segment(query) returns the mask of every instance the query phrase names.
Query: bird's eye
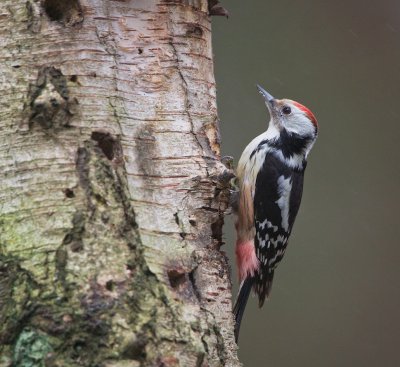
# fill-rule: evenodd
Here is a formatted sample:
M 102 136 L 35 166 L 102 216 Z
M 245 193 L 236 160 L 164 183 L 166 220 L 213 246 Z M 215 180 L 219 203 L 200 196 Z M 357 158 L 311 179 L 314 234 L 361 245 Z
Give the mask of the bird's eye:
M 282 113 L 286 115 L 290 114 L 291 112 L 291 108 L 287 106 L 284 106 L 282 109 Z

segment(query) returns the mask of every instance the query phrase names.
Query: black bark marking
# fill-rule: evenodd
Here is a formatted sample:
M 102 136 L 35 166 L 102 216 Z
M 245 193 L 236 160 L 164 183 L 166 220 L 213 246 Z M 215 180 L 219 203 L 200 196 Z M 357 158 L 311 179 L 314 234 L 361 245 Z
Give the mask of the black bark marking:
M 180 221 L 179 218 L 178 213 L 174 213 L 174 217 L 175 221 L 178 226 L 180 225 Z
M 56 274 L 58 281 L 60 281 L 62 285 L 66 288 L 66 267 L 68 259 L 68 254 L 64 247 L 62 246 L 56 250 L 55 257 L 55 262 Z
M 73 228 L 66 234 L 63 241 L 63 245 L 70 245 L 71 251 L 76 252 L 80 252 L 83 248 L 83 236 L 85 229 L 86 217 L 82 211 L 77 211 L 74 215 L 72 221 Z
M 39 288 L 38 284 L 34 280 L 29 272 L 21 267 L 19 263 L 20 259 L 9 256 L 0 255 L 0 341 L 0 345 L 10 344 L 13 343 L 33 314 L 37 306 L 32 296 L 32 292 L 36 292 Z M 25 305 L 19 312 L 15 313 L 20 305 Z
M 222 238 L 223 232 L 222 230 L 224 222 L 224 218 L 223 215 L 221 215 L 211 224 L 211 228 L 212 238 L 218 241 L 218 242 L 221 246 L 223 245 L 223 241 Z
M 203 31 L 201 27 L 198 24 L 194 23 L 189 23 L 187 26 L 186 35 L 189 36 L 202 37 L 204 32 Z
M 84 190 L 87 201 L 88 208 L 93 215 L 95 208 L 92 199 L 92 190 L 89 175 L 89 171 L 90 151 L 85 147 L 79 147 L 77 151 L 76 166 L 76 170 L 78 174 L 79 179 L 79 183 L 83 190 Z
M 51 129 L 58 130 L 69 126 L 72 118 L 77 112 L 78 101 L 74 98 L 70 98 L 67 79 L 58 68 L 50 67 L 44 67 L 39 70 L 36 82 L 30 85 L 28 93 L 27 101 L 24 106 L 24 110 L 26 118 L 22 125 L 25 125 L 27 121 L 29 130 L 37 125 L 46 130 Z
M 26 1 L 27 23 L 27 29 L 31 31 L 32 33 L 36 33 L 40 32 L 41 24 L 41 10 L 40 5 L 37 4 L 35 0 L 28 0 Z
M 131 360 L 144 361 L 146 360 L 146 352 L 145 348 L 148 343 L 148 341 L 147 337 L 143 334 L 137 334 L 136 338 L 135 338 L 130 342 L 127 343 L 123 351 L 122 352 L 122 356 L 126 358 Z
M 198 301 L 202 300 L 201 299 L 201 295 L 196 284 L 195 276 L 195 272 L 197 268 L 195 269 L 193 269 L 189 274 L 189 279 L 192 285 L 193 291 Z

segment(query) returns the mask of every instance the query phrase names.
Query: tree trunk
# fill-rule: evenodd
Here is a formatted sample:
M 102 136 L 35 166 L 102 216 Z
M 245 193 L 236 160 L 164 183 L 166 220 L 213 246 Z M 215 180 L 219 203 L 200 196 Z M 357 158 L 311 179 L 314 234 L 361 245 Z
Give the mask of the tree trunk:
M 2 0 L 0 6 L 0 321 L 0 366 L 237 366 L 231 311 L 231 288 L 227 259 L 220 251 L 223 216 L 227 206 L 226 182 L 230 174 L 219 161 L 219 143 L 209 15 L 207 0 Z

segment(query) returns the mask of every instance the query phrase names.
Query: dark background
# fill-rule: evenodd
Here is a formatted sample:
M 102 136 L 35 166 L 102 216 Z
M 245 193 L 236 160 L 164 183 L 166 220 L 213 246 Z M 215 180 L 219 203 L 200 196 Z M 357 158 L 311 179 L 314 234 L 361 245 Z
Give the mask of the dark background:
M 400 1 L 265 1 L 221 0 L 230 13 L 230 19 L 213 18 L 213 41 L 223 153 L 234 156 L 237 162 L 241 152 L 251 139 L 266 129 L 269 118 L 261 96 L 257 92 L 254 84 L 259 83 L 275 97 L 294 99 L 309 107 L 317 117 L 320 127 L 319 138 L 309 158 L 302 205 L 285 258 L 277 269 L 271 299 L 259 311 L 254 297 L 250 299 L 242 326 L 239 355 L 245 366 L 299 367 L 400 366 L 400 255 L 399 188 L 400 181 L 399 148 L 400 116 Z M 231 218 L 225 227 L 226 251 L 230 254 L 233 269 L 234 231 Z M 236 270 L 232 271 L 237 291 Z

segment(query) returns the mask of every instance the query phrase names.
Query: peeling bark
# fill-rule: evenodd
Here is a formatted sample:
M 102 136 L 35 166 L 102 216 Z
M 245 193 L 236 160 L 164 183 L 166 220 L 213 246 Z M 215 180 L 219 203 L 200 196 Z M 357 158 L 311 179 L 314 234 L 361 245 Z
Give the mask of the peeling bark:
M 60 1 L 46 0 L 3 0 L 0 5 L 0 260 L 0 366 L 238 366 L 231 311 L 231 290 L 227 258 L 220 252 L 223 216 L 228 204 L 227 184 L 231 175 L 219 160 L 219 138 L 212 59 L 210 23 L 207 0 L 160 0 L 113 1 L 105 0 Z

